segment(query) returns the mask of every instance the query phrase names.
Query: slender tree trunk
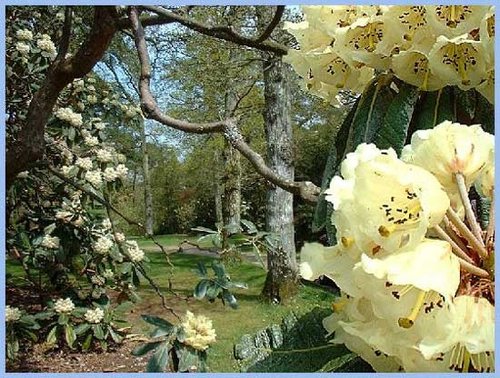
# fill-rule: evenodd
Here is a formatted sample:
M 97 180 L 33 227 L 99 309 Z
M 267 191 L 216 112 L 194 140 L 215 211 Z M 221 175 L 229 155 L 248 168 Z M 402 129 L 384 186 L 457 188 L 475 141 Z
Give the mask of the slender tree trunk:
M 215 172 L 214 189 L 214 196 L 216 219 L 216 223 L 220 225 L 224 225 L 223 214 L 222 202 L 223 192 L 223 187 L 221 174 L 219 169 L 220 159 L 220 154 L 217 149 L 214 153 L 214 159 L 216 168 Z
M 293 180 L 294 178 L 293 151 L 293 139 L 290 111 L 290 97 L 287 71 L 280 56 L 263 53 L 264 92 L 265 102 L 263 115 L 265 124 L 268 158 L 270 167 L 281 176 Z M 294 234 L 293 211 L 293 194 L 273 185 L 267 192 L 266 225 L 268 231 L 278 234 L 281 240 L 281 245 L 277 250 L 268 252 L 268 272 L 262 294 L 265 298 L 274 302 L 285 302 L 296 294 L 298 287 L 298 280 Z
M 225 140 L 223 155 L 224 163 L 224 173 L 223 218 L 224 224 L 227 228 L 229 234 L 237 232 L 240 228 L 241 212 L 241 157 L 240 153 Z M 235 108 L 237 103 L 237 98 L 236 91 L 237 81 L 234 79 L 229 80 L 225 95 L 225 114 L 227 118 Z M 230 50 L 230 61 L 235 60 L 235 50 Z
M 142 151 L 142 155 L 144 186 L 144 195 L 145 217 L 145 228 L 147 235 L 153 235 L 153 230 L 154 218 L 153 211 L 152 196 L 149 167 L 149 156 L 147 146 L 147 141 L 145 127 L 145 123 L 143 119 L 141 119 L 141 123 Z

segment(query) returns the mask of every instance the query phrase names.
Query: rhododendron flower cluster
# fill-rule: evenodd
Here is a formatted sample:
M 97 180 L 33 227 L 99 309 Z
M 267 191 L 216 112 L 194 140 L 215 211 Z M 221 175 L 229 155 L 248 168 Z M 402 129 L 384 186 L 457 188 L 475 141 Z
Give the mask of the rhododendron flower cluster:
M 208 349 L 209 345 L 216 341 L 216 334 L 211 321 L 206 317 L 202 315 L 196 316 L 188 310 L 181 326 L 184 332 L 184 337 L 182 341 L 185 344 L 202 351 Z
M 333 305 L 334 313 L 323 322 L 327 331 L 334 336 L 333 342 L 344 344 L 368 362 L 378 371 L 494 371 L 494 217 L 486 229 L 481 228 L 469 200 L 469 191 L 473 185 L 494 199 L 494 138 L 478 125 L 467 126 L 446 121 L 432 129 L 416 132 L 399 159 L 393 149 L 381 150 L 371 144 L 361 144 L 341 162 L 340 175 L 334 177 L 325 193 L 327 201 L 333 204 L 332 222 L 335 226 L 338 244 L 329 248 L 316 243 L 305 245 L 301 253 L 301 275 L 308 280 L 324 275 L 330 277 L 341 290 L 341 296 Z
M 97 308 L 93 310 L 91 309 L 87 310 L 85 314 L 84 313 L 84 317 L 87 322 L 96 324 L 101 322 L 104 317 L 104 312 L 101 308 Z
M 71 299 L 70 298 L 66 298 L 66 299 L 57 299 L 54 305 L 54 310 L 58 313 L 70 313 L 74 310 L 75 306 Z
M 456 85 L 465 90 L 475 88 L 493 104 L 494 98 L 493 94 L 494 80 L 494 8 L 489 6 L 459 5 L 439 6 L 302 6 L 305 20 L 298 23 L 287 22 L 285 27 L 298 41 L 301 50 L 292 49 L 285 58 L 304 79 L 306 88 L 326 99 L 333 100 L 340 89 L 349 89 L 355 92 L 362 92 L 377 70 L 394 73 L 400 79 L 426 91 L 433 91 L 448 85 Z

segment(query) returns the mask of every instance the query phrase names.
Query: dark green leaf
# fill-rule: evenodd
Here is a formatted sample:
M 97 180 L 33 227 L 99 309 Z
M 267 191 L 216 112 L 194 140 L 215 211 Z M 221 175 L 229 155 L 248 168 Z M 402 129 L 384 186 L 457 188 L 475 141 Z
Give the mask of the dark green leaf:
M 113 248 L 112 248 L 109 250 L 109 254 L 110 256 L 114 261 L 121 262 L 123 261 L 123 256 L 117 249 Z
M 312 231 L 317 232 L 319 231 L 327 224 L 330 217 L 331 211 L 328 211 L 328 202 L 325 200 L 324 191 L 329 187 L 331 180 L 338 172 L 340 164 L 344 156 L 352 121 L 356 112 L 360 99 L 359 97 L 356 102 L 345 118 L 335 138 L 332 143 L 329 153 L 322 179 L 321 193 L 316 206 L 313 220 Z
M 248 289 L 248 285 L 246 283 L 242 282 L 235 282 L 231 281 L 229 284 L 230 288 L 231 287 L 242 289 Z
M 110 335 L 114 342 L 118 344 L 122 342 L 123 338 L 122 336 L 118 334 L 110 327 L 108 327 Z
M 91 325 L 87 323 L 83 323 L 75 327 L 75 334 L 78 336 L 88 331 L 91 327 Z
M 477 124 L 481 124 L 483 129 L 490 134 L 494 134 L 495 130 L 495 124 L 494 120 L 495 110 L 493 105 L 485 98 L 479 93 L 477 93 L 476 113 L 472 123 Z
M 226 274 L 224 265 L 220 262 L 217 260 L 213 260 L 211 265 L 216 275 L 219 279 L 221 279 L 225 278 Z
M 63 325 L 67 324 L 69 320 L 69 318 L 68 314 L 64 313 L 61 313 L 58 318 L 58 324 Z
M 85 340 L 82 345 L 82 349 L 84 350 L 88 350 L 90 348 L 92 341 L 93 337 L 92 333 L 89 333 L 85 339 Z
M 103 329 L 101 325 L 99 324 L 95 324 L 93 325 L 92 326 L 93 332 L 95 337 L 100 340 L 104 340 L 105 338 L 105 334 Z
M 247 228 L 248 233 L 252 234 L 257 232 L 258 231 L 257 228 L 254 223 L 250 221 L 245 219 L 241 219 L 241 223 Z
M 317 372 L 374 372 L 371 366 L 356 355 L 347 351 L 346 354 L 340 355 L 340 356 L 329 361 L 322 367 Z
M 167 330 L 169 330 L 173 327 L 174 327 L 171 323 L 166 320 L 165 319 L 150 315 L 141 315 L 144 321 L 157 327 Z
M 228 291 L 230 290 L 224 289 L 223 288 L 222 295 L 223 300 L 229 304 L 231 308 L 236 309 L 238 306 L 237 301 L 233 294 Z
M 197 271 L 199 275 L 203 277 L 207 276 L 208 272 L 203 262 L 199 261 L 197 263 Z
M 387 106 L 386 111 L 381 128 L 377 132 L 373 140 L 372 140 L 379 149 L 386 149 L 392 146 L 399 156 L 407 138 L 407 133 L 417 100 L 419 96 L 419 91 L 415 86 L 402 82 L 399 85 L 399 92 Z
M 199 357 L 197 351 L 189 347 L 184 346 L 180 346 L 175 350 L 178 354 L 179 358 L 179 364 L 178 368 L 179 372 L 186 372 L 196 370 L 192 367 L 195 367 L 198 371 L 199 361 Z
M 57 339 L 57 331 L 58 325 L 55 325 L 48 334 L 46 340 L 47 344 L 51 345 L 56 343 Z
M 439 90 L 431 92 L 422 92 L 419 100 L 416 106 L 418 110 L 414 115 L 411 123 L 409 137 L 416 130 L 433 128 L 435 126 L 445 120 L 455 121 L 455 116 L 454 112 L 453 87 L 446 87 Z
M 159 342 L 155 342 L 143 344 L 136 347 L 135 347 L 131 353 L 135 356 L 142 356 L 155 349 L 161 344 L 164 342 L 162 341 L 157 341 Z
M 207 288 L 206 297 L 210 300 L 216 299 L 222 289 L 221 288 L 220 286 L 212 282 L 210 286 Z
M 168 361 L 168 354 L 171 347 L 170 343 L 165 342 L 159 346 L 148 362 L 146 372 L 164 372 L 165 368 Z
M 126 262 L 121 265 L 121 270 L 122 274 L 129 274 L 131 272 L 132 268 L 132 263 L 130 262 Z
M 76 339 L 76 336 L 75 331 L 72 325 L 68 324 L 66 324 L 65 327 L 65 338 L 67 343 L 70 348 L 73 348 L 73 345 Z
M 205 295 L 210 284 L 210 280 L 206 279 L 201 279 L 203 280 L 199 281 L 194 290 L 194 297 L 198 299 L 203 299 L 203 298 Z

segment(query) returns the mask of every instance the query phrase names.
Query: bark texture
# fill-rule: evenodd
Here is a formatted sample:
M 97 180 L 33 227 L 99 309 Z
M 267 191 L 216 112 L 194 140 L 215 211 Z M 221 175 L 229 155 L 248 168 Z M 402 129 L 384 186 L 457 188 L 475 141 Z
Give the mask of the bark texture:
M 263 61 L 265 103 L 263 112 L 266 134 L 268 160 L 270 168 L 283 178 L 294 181 L 293 149 L 293 137 L 290 110 L 290 99 L 289 86 L 286 69 L 280 56 L 263 53 L 264 63 Z M 298 281 L 293 216 L 293 194 L 273 185 L 268 191 L 266 215 L 267 230 L 280 235 L 281 245 L 277 250 L 268 252 L 268 272 L 263 292 L 265 298 L 274 302 L 285 302 L 296 294 L 298 287 Z

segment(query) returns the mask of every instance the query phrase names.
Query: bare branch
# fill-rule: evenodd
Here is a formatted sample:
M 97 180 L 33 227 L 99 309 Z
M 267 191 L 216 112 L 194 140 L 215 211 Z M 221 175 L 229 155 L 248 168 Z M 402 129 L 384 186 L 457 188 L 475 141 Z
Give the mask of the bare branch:
M 141 72 L 139 85 L 141 98 L 141 105 L 146 117 L 157 121 L 164 125 L 186 132 L 202 134 L 208 133 L 221 132 L 231 145 L 247 158 L 259 174 L 269 181 L 285 190 L 302 197 L 307 201 L 312 203 L 316 202 L 320 191 L 318 187 L 311 182 L 296 182 L 285 179 L 277 174 L 267 166 L 263 158 L 257 153 L 246 143 L 237 126 L 235 117 L 216 122 L 210 123 L 192 123 L 175 119 L 163 114 L 159 109 L 150 89 L 150 64 L 145 39 L 144 30 L 140 22 L 138 11 L 136 7 L 131 7 L 129 13 L 130 18 L 135 38 L 135 42 L 141 66 Z
M 268 37 L 264 34 L 256 39 L 246 37 L 239 34 L 230 26 L 213 26 L 202 23 L 182 15 L 170 11 L 164 8 L 156 6 L 142 6 L 142 8 L 155 13 L 167 22 L 178 22 L 178 23 L 202 34 L 235 43 L 236 44 L 251 47 L 263 51 L 272 52 L 278 55 L 287 55 L 288 48 L 285 46 L 273 41 L 265 40 Z M 273 27 L 269 33 L 275 28 Z M 263 35 L 266 38 L 262 39 Z
M 75 79 L 85 76 L 102 57 L 108 46 L 115 32 L 115 22 L 116 12 L 114 7 L 100 6 L 95 8 L 93 26 L 86 39 L 72 58 L 55 60 L 49 69 L 45 80 L 33 97 L 30 103 L 26 117 L 26 122 L 16 137 L 16 142 L 9 146 L 7 153 L 6 175 L 7 189 L 13 183 L 18 173 L 26 169 L 33 163 L 42 159 L 45 146 L 44 136 L 45 126 L 51 115 L 54 106 L 60 93 L 64 87 Z
M 277 6 L 277 8 L 273 18 L 270 23 L 261 35 L 255 39 L 255 42 L 259 43 L 269 38 L 272 33 L 279 23 L 281 19 L 285 9 L 285 6 Z

